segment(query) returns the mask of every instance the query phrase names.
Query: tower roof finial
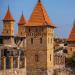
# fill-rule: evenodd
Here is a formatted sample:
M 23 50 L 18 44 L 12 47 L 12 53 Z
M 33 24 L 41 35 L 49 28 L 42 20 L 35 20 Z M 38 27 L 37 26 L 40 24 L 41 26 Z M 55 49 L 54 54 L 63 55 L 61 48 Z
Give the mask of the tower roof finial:
M 8 5 L 8 10 L 10 10 L 9 3 Z
M 18 25 L 22 25 L 26 24 L 26 20 L 23 14 L 23 12 L 22 10 L 22 15 L 19 21 Z
M 23 10 L 22 12 L 22 17 L 23 15 Z
M 75 25 L 75 19 L 74 21 L 74 27 Z
M 8 8 L 5 16 L 3 20 L 4 21 L 14 21 L 14 19 L 10 11 L 9 6 L 8 4 Z
M 41 0 L 38 0 L 38 2 L 41 2 Z
M 75 19 L 73 22 L 73 26 L 75 27 Z

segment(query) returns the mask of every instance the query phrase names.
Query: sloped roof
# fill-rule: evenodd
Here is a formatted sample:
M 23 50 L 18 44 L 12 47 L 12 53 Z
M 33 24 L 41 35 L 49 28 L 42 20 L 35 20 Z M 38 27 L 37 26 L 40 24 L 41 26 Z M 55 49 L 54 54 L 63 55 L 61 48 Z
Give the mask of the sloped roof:
M 26 20 L 23 14 L 22 15 L 19 21 L 18 25 L 22 25 L 26 24 Z
M 38 0 L 38 2 L 35 8 L 34 7 L 34 11 L 32 13 L 30 18 L 28 22 L 28 26 L 38 26 L 49 25 L 53 27 L 55 27 L 52 23 L 43 5 L 41 1 L 42 0 Z
M 74 41 L 75 43 L 75 22 L 74 24 L 69 37 L 67 41 L 69 41 L 73 42 Z
M 3 21 L 14 21 L 14 19 L 12 15 L 11 14 L 9 7 L 8 8 L 8 9 L 4 18 Z

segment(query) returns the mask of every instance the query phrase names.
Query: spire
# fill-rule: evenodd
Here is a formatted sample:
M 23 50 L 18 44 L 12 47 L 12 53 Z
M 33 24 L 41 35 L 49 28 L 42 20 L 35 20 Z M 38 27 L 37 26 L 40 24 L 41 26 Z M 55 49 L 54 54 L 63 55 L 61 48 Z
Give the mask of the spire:
M 68 41 L 70 41 L 75 42 L 75 20 L 70 34 L 70 35 L 68 39 Z
M 42 0 L 38 0 L 39 4 L 41 1 Z
M 13 15 L 12 17 L 9 7 L 9 5 L 5 16 L 3 20 L 4 21 L 14 21 Z
M 23 13 L 22 11 L 22 15 L 19 21 L 18 25 L 22 25 L 26 24 L 26 20 L 23 14 Z
M 75 21 L 74 19 L 74 24 L 73 24 L 75 27 Z
M 55 27 L 52 23 L 43 5 L 41 1 L 42 0 L 38 0 L 38 2 L 34 9 L 34 11 L 33 11 L 31 16 L 28 22 L 28 26 L 34 26 L 32 25 L 36 26 L 40 26 L 47 25 L 54 27 Z

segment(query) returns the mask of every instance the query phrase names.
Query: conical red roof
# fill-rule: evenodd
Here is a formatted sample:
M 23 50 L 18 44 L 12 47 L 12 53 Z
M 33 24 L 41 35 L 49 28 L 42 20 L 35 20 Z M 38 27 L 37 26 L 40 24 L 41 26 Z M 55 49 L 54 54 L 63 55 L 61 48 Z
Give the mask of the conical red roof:
M 72 30 L 68 39 L 68 41 L 74 42 L 73 41 L 75 42 L 75 22 L 72 29 Z
M 18 25 L 22 25 L 26 24 L 26 20 L 23 14 L 22 15 L 19 21 Z
M 53 27 L 55 27 L 52 23 L 43 5 L 42 4 L 41 0 L 38 0 L 38 2 L 33 12 L 32 13 L 32 14 L 28 22 L 28 26 L 38 26 L 49 25 Z
M 8 8 L 8 9 L 4 18 L 3 21 L 14 21 L 14 19 L 12 15 L 11 14 L 9 7 Z

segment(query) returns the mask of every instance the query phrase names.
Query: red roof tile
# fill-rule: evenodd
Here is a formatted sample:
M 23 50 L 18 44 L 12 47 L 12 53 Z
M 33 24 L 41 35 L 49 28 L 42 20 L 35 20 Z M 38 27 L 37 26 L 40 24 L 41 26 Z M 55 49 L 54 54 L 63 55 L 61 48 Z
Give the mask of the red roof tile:
M 67 41 L 69 41 L 73 42 L 74 41 L 75 43 L 75 24 L 74 24 L 71 32 L 69 37 Z
M 28 26 L 38 26 L 49 25 L 53 27 L 55 27 L 52 23 L 43 5 L 42 4 L 41 0 L 38 0 L 38 2 L 33 12 L 32 13 L 32 14 L 28 22 Z
M 26 20 L 23 14 L 22 15 L 19 21 L 18 25 L 22 25 L 26 24 Z
M 12 15 L 11 14 L 9 7 L 8 8 L 8 9 L 4 18 L 3 21 L 14 21 L 14 19 Z

